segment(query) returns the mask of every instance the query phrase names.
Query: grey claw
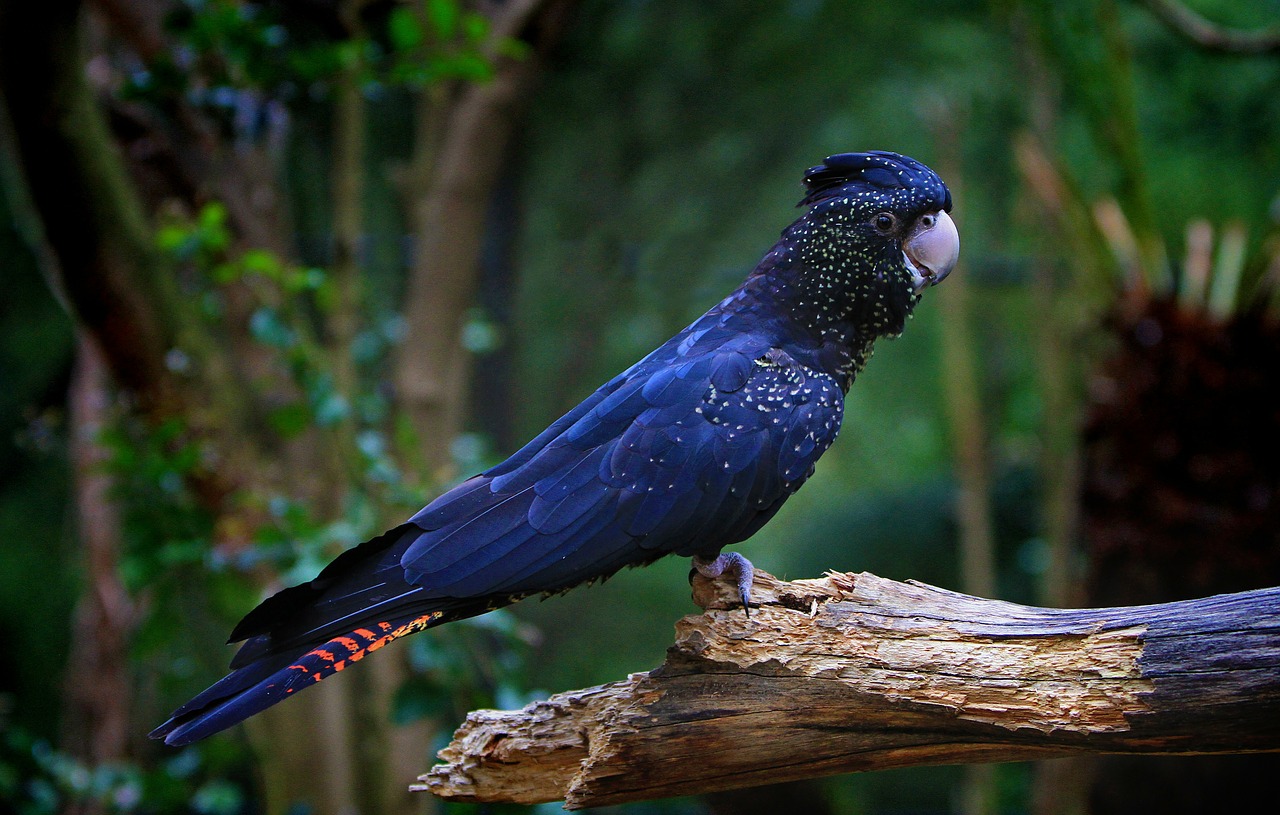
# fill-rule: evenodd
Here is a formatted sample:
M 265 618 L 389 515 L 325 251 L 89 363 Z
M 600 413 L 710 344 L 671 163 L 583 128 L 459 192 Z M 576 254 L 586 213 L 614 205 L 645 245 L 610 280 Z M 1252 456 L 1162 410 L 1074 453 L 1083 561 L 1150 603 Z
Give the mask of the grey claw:
M 711 579 L 718 578 L 727 571 L 736 572 L 736 583 L 740 599 L 747 617 L 750 618 L 750 595 L 753 582 L 753 564 L 739 552 L 722 553 L 714 559 L 710 560 L 695 556 L 691 559 L 695 569 L 704 576 Z

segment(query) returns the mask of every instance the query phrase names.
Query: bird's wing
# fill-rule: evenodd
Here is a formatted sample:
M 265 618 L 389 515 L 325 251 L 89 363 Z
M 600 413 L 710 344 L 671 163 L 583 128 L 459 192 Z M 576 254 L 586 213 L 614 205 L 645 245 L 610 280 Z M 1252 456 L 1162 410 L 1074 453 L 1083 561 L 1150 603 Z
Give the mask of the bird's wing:
M 423 604 L 437 595 L 425 593 L 423 587 L 407 583 L 401 563 L 402 554 L 422 536 L 425 530 L 414 521 L 424 514 L 439 506 L 464 507 L 473 486 L 487 476 L 521 468 L 553 440 L 611 394 L 626 379 L 627 372 L 611 380 L 501 464 L 442 495 L 406 523 L 340 554 L 310 581 L 282 590 L 267 598 L 243 618 L 233 630 L 228 642 L 248 640 L 231 663 L 233 668 L 245 666 L 269 652 L 277 652 L 342 634 L 375 618 L 388 618 L 422 610 L 450 612 L 440 622 L 482 613 L 486 608 L 484 602 L 444 603 L 437 599 Z
M 652 356 L 606 386 L 506 462 L 462 484 L 430 504 L 408 522 L 341 555 L 310 582 L 278 592 L 242 619 L 231 640 L 248 639 L 232 661 L 233 672 L 182 707 L 151 735 L 175 745 L 189 743 L 234 724 L 315 683 L 406 634 L 496 608 L 523 595 L 563 589 L 672 552 L 712 556 L 724 545 L 750 537 L 800 485 L 838 432 L 843 393 L 831 378 L 806 369 L 785 353 L 749 337 L 716 330 L 686 335 L 665 355 Z
M 768 343 L 707 317 L 596 392 L 506 461 L 445 493 L 397 528 L 343 554 L 311 581 L 276 593 L 247 615 L 232 633 L 232 641 L 247 639 L 232 667 L 246 666 L 266 654 L 316 644 L 375 622 L 444 611 L 438 622 L 475 615 L 527 595 L 565 589 L 671 553 L 710 555 L 753 534 L 812 473 L 814 464 L 838 433 L 844 393 L 829 376 L 811 371 Z
M 462 484 L 435 501 L 410 520 L 424 531 L 400 557 L 408 581 L 429 597 L 447 598 L 518 595 L 560 590 L 672 552 L 711 554 L 752 534 L 811 473 L 816 460 L 838 433 L 843 393 L 831 378 L 809 371 L 767 342 L 714 325 L 687 333 L 610 384 L 611 392 L 563 419 L 509 461 Z

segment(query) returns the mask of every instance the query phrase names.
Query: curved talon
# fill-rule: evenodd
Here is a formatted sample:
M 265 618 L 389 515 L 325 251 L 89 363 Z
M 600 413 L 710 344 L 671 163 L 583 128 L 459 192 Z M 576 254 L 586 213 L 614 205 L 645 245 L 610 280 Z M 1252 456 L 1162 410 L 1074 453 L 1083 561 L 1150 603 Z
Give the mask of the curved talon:
M 722 553 L 711 561 L 695 555 L 692 559 L 694 568 L 703 576 L 712 579 L 718 578 L 727 571 L 736 572 L 736 583 L 745 614 L 750 618 L 750 594 L 753 583 L 753 575 L 754 567 L 748 559 L 738 552 Z

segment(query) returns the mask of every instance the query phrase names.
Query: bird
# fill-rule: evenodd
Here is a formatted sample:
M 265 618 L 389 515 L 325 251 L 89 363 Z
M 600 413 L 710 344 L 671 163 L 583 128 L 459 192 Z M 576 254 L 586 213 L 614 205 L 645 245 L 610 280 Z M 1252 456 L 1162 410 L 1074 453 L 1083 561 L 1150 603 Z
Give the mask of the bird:
M 404 523 L 337 556 L 315 579 L 269 596 L 234 627 L 228 642 L 242 642 L 226 676 L 182 706 L 149 735 L 182 746 L 224 730 L 356 663 L 396 639 L 452 621 L 472 617 L 534 595 L 552 595 L 673 554 L 692 558 L 693 569 L 711 578 L 733 578 L 744 610 L 749 614 L 752 566 L 740 553 L 721 551 L 754 535 L 815 471 L 816 462 L 839 435 L 846 393 L 871 356 L 875 340 L 899 336 L 925 289 L 945 279 L 958 260 L 959 242 L 949 189 L 932 169 L 916 160 L 887 150 L 833 154 L 804 173 L 803 211 L 740 286 L 679 333 L 601 387 L 504 461 L 443 493 Z

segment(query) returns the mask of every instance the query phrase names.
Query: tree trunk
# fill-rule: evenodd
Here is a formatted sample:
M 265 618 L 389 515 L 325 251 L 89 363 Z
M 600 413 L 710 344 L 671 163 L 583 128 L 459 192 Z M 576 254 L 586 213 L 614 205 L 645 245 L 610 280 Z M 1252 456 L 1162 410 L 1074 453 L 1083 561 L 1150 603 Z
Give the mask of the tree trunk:
M 65 680 L 67 706 L 64 743 L 69 751 L 91 767 L 123 762 L 129 757 L 133 730 L 130 716 L 133 681 L 128 661 L 128 646 L 138 611 L 119 577 L 118 568 L 122 550 L 120 513 L 110 493 L 112 478 L 106 470 L 106 454 L 97 436 L 112 419 L 110 379 L 100 351 L 89 337 L 81 331 L 69 400 L 72 426 L 76 432 L 72 440 L 78 533 L 83 555 L 85 587 L 75 612 L 71 652 Z
M 664 666 L 613 684 L 559 694 L 515 712 L 473 711 L 419 788 L 453 801 L 533 803 L 564 799 L 572 809 L 713 791 L 823 775 L 917 765 L 1025 760 L 1084 753 L 1235 753 L 1280 749 L 1280 588 L 1155 606 L 1075 610 L 1025 607 L 862 574 L 830 574 L 824 579 L 787 583 L 757 571 L 752 617 L 744 615 L 728 585 L 694 578 L 694 599 L 708 611 L 682 620 Z
M 0 92 L 15 140 L 15 157 L 26 173 L 26 185 L 60 274 L 58 291 L 93 337 L 106 338 L 101 347 L 117 383 L 137 396 L 144 409 L 165 416 L 175 415 L 187 407 L 163 361 L 175 342 L 177 309 L 155 308 L 157 304 L 173 305 L 173 292 L 166 290 L 141 204 L 123 171 L 119 157 L 82 73 L 80 3 L 64 0 L 42 3 L 6 2 L 0 5 Z
M 450 102 L 443 92 L 424 94 L 419 101 L 418 149 L 405 179 L 414 225 L 415 247 L 405 298 L 406 330 L 395 373 L 398 406 L 415 431 L 421 448 L 415 451 L 427 475 L 449 478 L 450 444 L 461 428 L 469 358 L 460 340 L 467 310 L 474 305 L 479 276 L 481 240 L 493 189 L 500 175 L 517 122 L 527 100 L 538 68 L 534 60 L 499 57 L 496 76 L 489 82 L 464 86 Z M 494 38 L 519 36 L 539 15 L 557 19 L 564 4 L 545 0 L 517 0 L 500 7 L 491 23 Z

